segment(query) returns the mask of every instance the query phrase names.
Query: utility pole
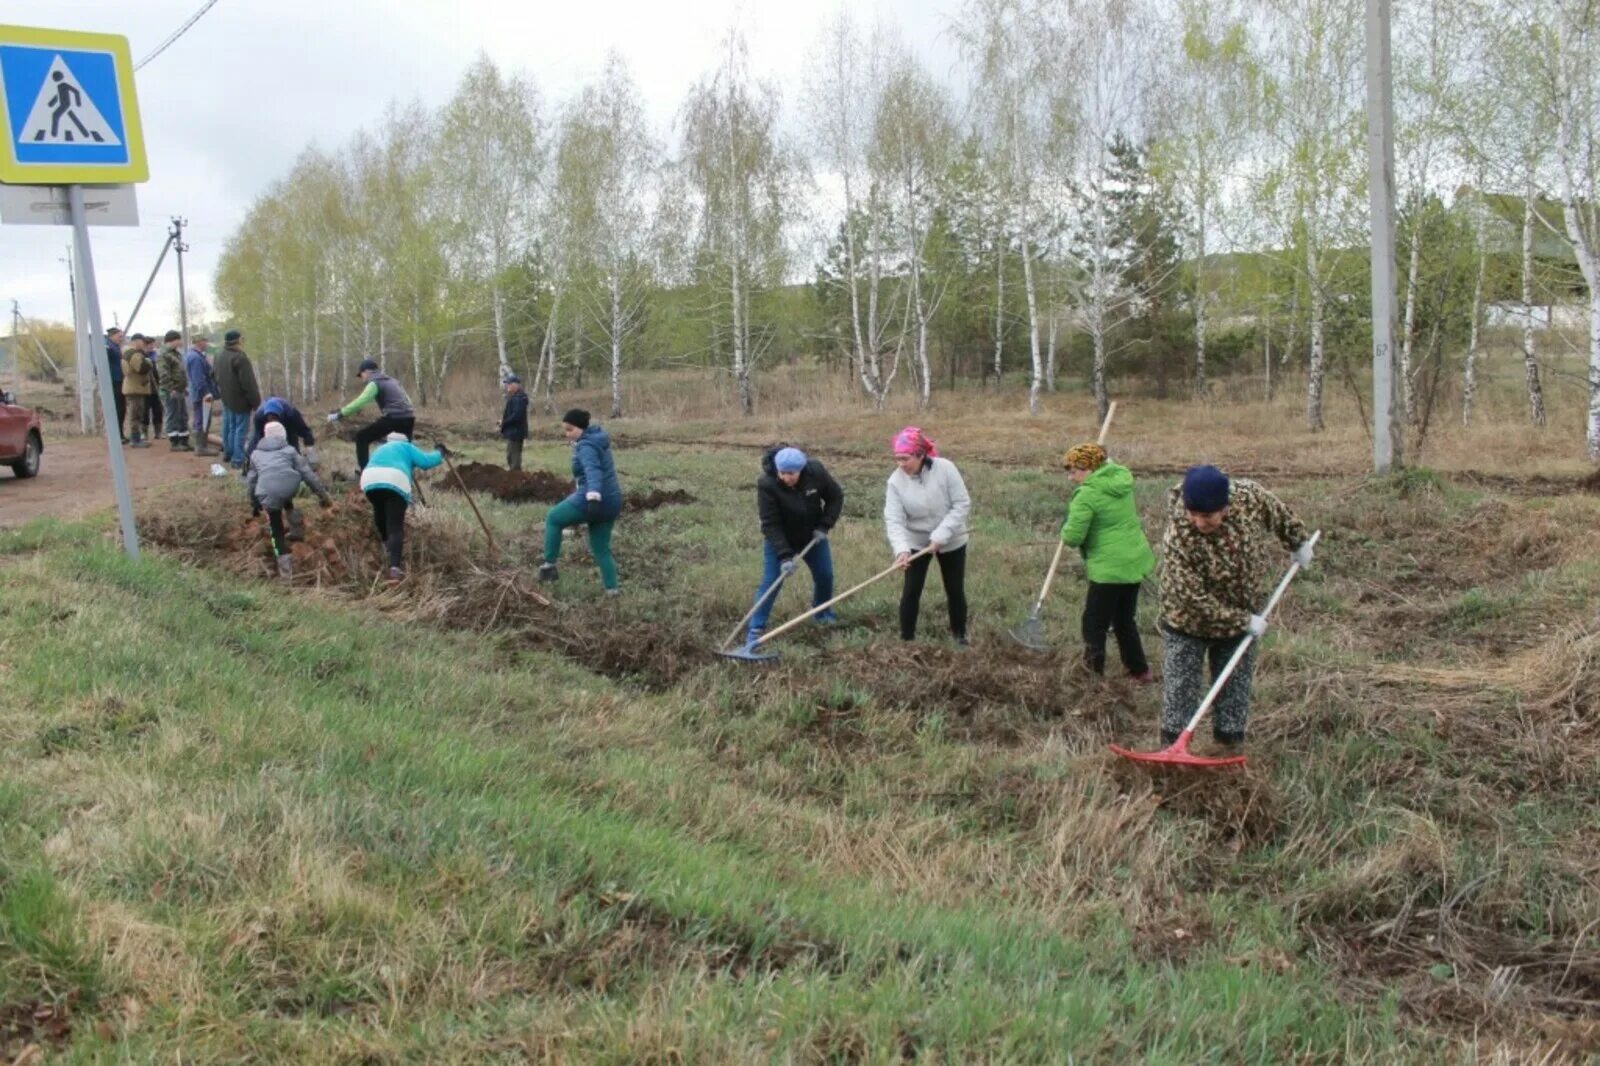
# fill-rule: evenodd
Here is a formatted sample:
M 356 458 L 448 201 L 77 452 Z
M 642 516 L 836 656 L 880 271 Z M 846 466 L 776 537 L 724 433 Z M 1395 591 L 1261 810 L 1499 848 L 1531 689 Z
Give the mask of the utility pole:
M 169 234 L 169 239 L 176 255 L 180 305 L 180 325 L 183 349 L 185 353 L 189 350 L 189 326 L 187 316 L 183 256 L 189 246 L 183 242 L 183 230 L 187 223 L 186 219 L 174 216 L 172 220 L 172 228 Z
M 1403 465 L 1404 432 L 1395 379 L 1396 304 L 1392 63 L 1390 29 L 1392 0 L 1366 0 L 1367 41 L 1366 58 L 1369 167 L 1369 201 L 1371 220 L 1371 270 L 1373 425 L 1374 467 L 1377 474 L 1387 474 Z
M 80 430 L 86 434 L 94 430 L 94 404 L 95 368 L 92 362 L 94 345 L 94 339 L 88 335 L 88 328 L 78 296 L 79 291 L 77 261 L 73 253 L 73 246 L 68 244 L 65 261 L 68 267 L 69 283 L 73 309 L 75 368 L 75 374 L 80 420 Z

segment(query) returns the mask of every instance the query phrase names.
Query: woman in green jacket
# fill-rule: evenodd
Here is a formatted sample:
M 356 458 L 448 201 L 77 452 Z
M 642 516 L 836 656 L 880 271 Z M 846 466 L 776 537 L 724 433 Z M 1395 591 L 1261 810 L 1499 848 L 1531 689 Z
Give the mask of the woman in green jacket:
M 1141 643 L 1136 620 L 1138 596 L 1142 582 L 1157 562 L 1144 532 L 1135 504 L 1133 475 L 1126 467 L 1108 461 L 1105 450 L 1097 443 L 1085 443 L 1071 448 L 1063 460 L 1070 479 L 1078 486 L 1070 499 L 1067 519 L 1061 534 L 1064 544 L 1079 550 L 1084 559 L 1089 585 L 1082 616 L 1085 662 L 1096 674 L 1104 674 L 1108 630 L 1115 633 L 1123 665 L 1136 683 L 1149 684 L 1154 680 Z

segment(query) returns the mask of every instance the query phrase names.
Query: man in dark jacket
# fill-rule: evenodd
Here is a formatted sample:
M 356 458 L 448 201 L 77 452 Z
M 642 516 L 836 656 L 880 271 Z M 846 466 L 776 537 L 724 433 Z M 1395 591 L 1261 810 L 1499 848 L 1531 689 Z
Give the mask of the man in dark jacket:
M 758 606 L 750 620 L 746 643 L 752 644 L 764 633 L 777 593 L 768 594 L 774 584 L 795 572 L 798 556 L 815 538 L 816 542 L 803 557 L 813 577 L 813 607 L 826 602 L 833 597 L 834 575 L 827 537 L 842 514 L 844 491 L 821 463 L 795 447 L 780 447 L 767 451 L 762 460 L 763 474 L 757 483 L 757 503 L 763 537 L 764 573 L 757 595 Z M 830 609 L 815 616 L 818 623 L 831 624 L 838 619 Z
M 126 415 L 126 400 L 124 392 L 123 351 L 124 331 L 119 328 L 113 327 L 106 332 L 106 356 L 109 370 L 119 434 L 124 445 L 130 443 L 125 431 Z
M 254 452 L 262 439 L 266 425 L 271 422 L 278 422 L 285 427 L 287 445 L 306 457 L 314 465 L 318 460 L 315 448 L 315 438 L 303 415 L 285 398 L 274 396 L 266 399 L 255 412 L 253 426 L 248 452 Z
M 219 394 L 207 352 L 208 338 L 203 335 L 194 337 L 184 359 L 185 373 L 188 384 L 187 400 L 191 409 L 192 427 L 195 438 L 195 455 L 208 458 L 215 454 L 209 447 L 208 435 L 211 403 Z
M 521 470 L 523 446 L 529 434 L 528 407 L 529 398 L 522 388 L 520 377 L 512 375 L 505 380 L 506 401 L 499 427 L 500 434 L 506 441 L 506 465 L 509 470 Z
M 242 332 L 230 329 L 225 335 L 225 349 L 216 358 L 213 371 L 224 407 L 223 438 L 223 458 L 242 470 L 246 460 L 246 438 L 252 413 L 261 403 L 261 394 L 250 358 L 242 349 Z
M 383 372 L 376 361 L 367 358 L 358 365 L 358 376 L 366 383 L 363 390 L 353 401 L 330 413 L 328 421 L 334 424 L 353 414 L 369 403 L 377 403 L 381 417 L 359 430 L 355 438 L 358 470 L 364 470 L 368 462 L 369 450 L 374 443 L 384 441 L 389 433 L 400 432 L 410 439 L 415 429 L 415 411 L 407 394 L 399 382 Z

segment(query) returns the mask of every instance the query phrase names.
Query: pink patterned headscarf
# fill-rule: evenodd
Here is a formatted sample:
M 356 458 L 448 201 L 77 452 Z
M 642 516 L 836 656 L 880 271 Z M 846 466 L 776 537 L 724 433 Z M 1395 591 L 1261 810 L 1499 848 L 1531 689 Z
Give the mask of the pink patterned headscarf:
M 893 438 L 892 449 L 895 455 L 909 455 L 922 454 L 928 457 L 937 457 L 938 454 L 934 444 L 918 426 L 906 426 Z

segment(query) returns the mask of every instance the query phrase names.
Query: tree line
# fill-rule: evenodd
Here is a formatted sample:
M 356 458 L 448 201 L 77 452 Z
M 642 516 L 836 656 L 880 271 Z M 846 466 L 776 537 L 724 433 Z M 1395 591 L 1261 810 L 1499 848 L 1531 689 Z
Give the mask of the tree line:
M 745 413 L 755 410 L 760 367 L 812 358 L 846 369 L 865 402 L 881 407 L 897 389 L 928 405 L 936 389 L 1025 380 L 1032 409 L 1063 374 L 1081 374 L 1104 410 L 1115 377 L 1137 377 L 1161 393 L 1211 396 L 1221 375 L 1259 372 L 1265 389 L 1303 388 L 1307 426 L 1323 429 L 1329 374 L 1353 384 L 1370 344 L 1363 2 L 1348 0 L 966 0 L 947 25 L 963 64 L 942 78 L 887 25 L 863 26 L 842 8 L 813 41 L 803 81 L 790 95 L 752 70 L 742 37 L 731 32 L 716 64 L 689 87 L 669 131 L 656 130 L 620 56 L 569 100 L 547 101 L 531 78 L 477 58 L 443 107 L 392 104 L 381 122 L 335 150 L 309 149 L 256 202 L 229 240 L 214 286 L 225 315 L 247 325 L 280 387 L 304 396 L 343 382 L 355 360 L 374 353 L 402 365 L 424 403 L 439 397 L 454 370 L 519 375 L 547 408 L 590 375 L 608 375 L 613 416 L 624 410 L 626 372 L 687 364 L 723 370 Z M 1543 380 L 1560 335 L 1538 329 L 1535 307 L 1579 303 L 1587 314 L 1587 452 L 1600 460 L 1600 197 L 1600 12 L 1584 0 L 1397 0 L 1394 39 L 1401 388 L 1408 423 L 1421 435 L 1450 400 L 1470 423 L 1490 309 L 1519 330 L 1530 421 L 1544 424 Z

